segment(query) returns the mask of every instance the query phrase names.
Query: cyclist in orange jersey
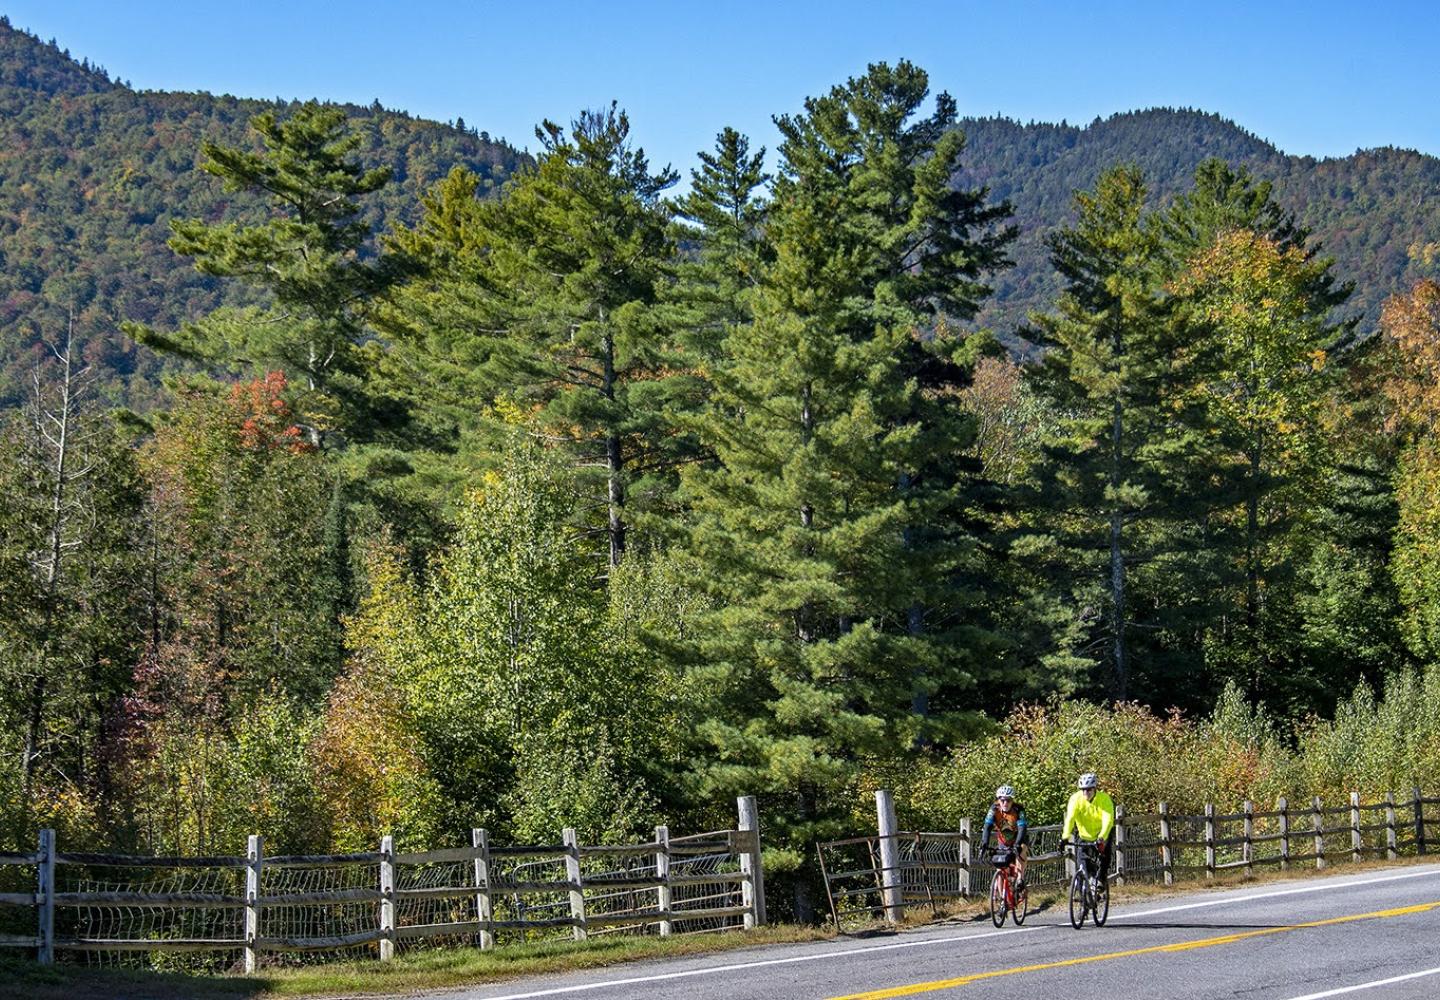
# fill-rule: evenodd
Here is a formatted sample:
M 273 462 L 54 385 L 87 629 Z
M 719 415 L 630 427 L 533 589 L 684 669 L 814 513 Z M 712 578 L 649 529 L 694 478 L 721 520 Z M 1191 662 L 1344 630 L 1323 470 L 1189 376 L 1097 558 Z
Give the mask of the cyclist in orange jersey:
M 988 851 L 992 834 L 996 835 L 1000 846 L 1011 848 L 1015 853 L 1016 885 L 1017 891 L 1024 889 L 1025 862 L 1028 855 L 1028 830 L 1024 806 L 1015 799 L 1015 789 L 1006 783 L 996 789 L 995 798 L 984 819 L 981 846 L 982 855 Z

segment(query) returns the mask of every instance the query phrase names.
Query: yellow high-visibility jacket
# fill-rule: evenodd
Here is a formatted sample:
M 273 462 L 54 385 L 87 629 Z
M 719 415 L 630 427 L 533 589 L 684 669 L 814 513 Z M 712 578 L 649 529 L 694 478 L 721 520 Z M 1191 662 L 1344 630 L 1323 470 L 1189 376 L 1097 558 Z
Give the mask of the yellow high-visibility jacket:
M 1108 836 L 1115 823 L 1115 807 L 1109 794 L 1098 789 L 1093 800 L 1087 800 L 1083 791 L 1078 790 L 1070 797 L 1066 810 L 1061 840 L 1069 840 L 1073 828 L 1082 840 L 1103 840 Z

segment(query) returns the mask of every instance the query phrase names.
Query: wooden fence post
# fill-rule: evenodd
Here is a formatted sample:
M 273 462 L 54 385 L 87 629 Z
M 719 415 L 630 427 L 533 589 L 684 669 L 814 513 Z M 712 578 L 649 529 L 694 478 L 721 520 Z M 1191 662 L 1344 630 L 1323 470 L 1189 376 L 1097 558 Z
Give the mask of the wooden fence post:
M 1171 834 L 1171 828 L 1168 811 L 1168 806 L 1166 802 L 1162 801 L 1158 803 L 1157 811 L 1159 815 L 1160 840 L 1162 876 L 1165 885 L 1173 885 L 1174 877 L 1174 858 Z M 1072 878 L 1074 873 L 1069 873 Z
M 476 911 L 479 928 L 478 940 L 481 949 L 486 950 L 494 947 L 493 918 L 493 904 L 490 892 L 490 861 L 488 831 L 483 828 L 472 828 L 472 845 L 477 852 L 473 863 L 476 892 Z
M 659 936 L 664 937 L 671 936 L 673 925 L 670 916 L 672 909 L 672 892 L 670 884 L 670 863 L 668 826 L 663 825 L 655 827 L 655 839 L 657 846 L 655 858 L 656 876 L 660 883 L 657 889 L 657 908 L 661 916 L 659 923 Z
M 1126 866 L 1126 831 L 1124 823 L 1124 806 L 1116 803 L 1115 824 L 1115 877 L 1122 884 L 1124 883 Z
M 1396 860 L 1398 856 L 1398 843 L 1396 829 L 1396 817 L 1394 795 L 1392 791 L 1387 791 L 1385 798 L 1385 819 L 1386 853 L 1387 860 Z
M 1363 837 L 1361 827 L 1360 795 L 1358 791 L 1351 791 L 1350 796 L 1350 824 L 1352 855 L 1352 861 L 1357 863 L 1362 860 L 1363 852 Z
M 1423 809 L 1423 799 L 1420 787 L 1416 786 L 1412 789 L 1413 815 L 1416 849 L 1418 856 L 1427 854 L 1425 819 Z
M 247 975 L 257 972 L 262 911 L 260 900 L 263 864 L 263 836 L 250 834 L 247 844 L 247 853 L 244 934 L 244 970 Z
M 737 800 L 737 811 L 742 842 L 740 859 L 741 871 L 750 877 L 742 884 L 742 903 L 749 911 L 744 918 L 744 925 L 746 929 L 767 924 L 761 837 L 757 803 L 754 796 L 739 796 Z
M 962 817 L 959 822 L 961 838 L 960 851 L 960 859 L 961 869 L 959 874 L 958 887 L 962 898 L 969 898 L 971 894 L 973 853 L 972 844 L 972 827 L 970 817 Z
M 1206 802 L 1204 806 L 1204 831 L 1205 873 L 1207 879 L 1214 879 L 1216 872 L 1216 853 L 1215 842 L 1216 838 L 1215 807 L 1213 803 Z
M 391 961 L 394 955 L 395 907 L 395 872 L 393 842 L 393 836 L 383 836 L 380 844 L 379 877 L 380 902 L 379 909 L 379 928 L 381 936 L 379 940 L 379 960 L 383 962 Z
M 571 916 L 574 922 L 573 935 L 576 941 L 586 940 L 587 934 L 581 865 L 577 831 L 573 828 L 564 828 L 562 838 L 566 850 L 565 861 L 567 873 L 567 880 L 570 884 L 569 893 Z
M 880 789 L 875 792 L 882 897 L 886 921 L 897 924 L 903 920 L 903 890 L 901 880 L 898 838 L 898 825 L 892 794 L 886 789 Z
M 1287 798 L 1283 796 L 1278 799 L 1277 805 L 1279 826 L 1279 843 L 1280 859 L 1279 866 L 1282 871 L 1288 870 L 1290 865 L 1290 821 Z
M 54 916 L 56 885 L 55 862 L 55 830 L 46 828 L 39 831 L 37 870 L 37 893 L 38 901 L 37 924 L 37 961 L 43 965 L 54 964 Z
M 1321 797 L 1315 796 L 1312 801 L 1312 826 L 1316 868 L 1321 869 L 1325 867 L 1324 852 L 1324 824 Z
M 1242 810 L 1243 816 L 1243 833 L 1242 856 L 1247 877 L 1253 876 L 1254 852 L 1254 802 L 1248 799 L 1243 802 Z

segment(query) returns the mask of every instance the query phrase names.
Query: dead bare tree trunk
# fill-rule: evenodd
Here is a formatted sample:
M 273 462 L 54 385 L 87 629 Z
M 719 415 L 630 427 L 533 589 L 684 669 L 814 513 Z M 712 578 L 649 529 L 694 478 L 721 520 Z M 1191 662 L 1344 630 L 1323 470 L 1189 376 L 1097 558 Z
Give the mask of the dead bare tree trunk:
M 62 345 L 46 343 L 58 368 L 58 376 L 49 384 L 37 364 L 32 376 L 32 474 L 44 497 L 41 544 L 30 559 L 38 584 L 41 617 L 34 658 L 34 672 L 28 696 L 26 735 L 23 756 L 23 788 L 27 802 L 40 756 L 63 567 L 68 553 L 80 545 L 84 510 L 75 487 L 91 473 L 93 465 L 84 454 L 85 437 L 78 425 L 79 408 L 91 384 L 91 368 L 79 365 L 75 357 L 73 314 Z

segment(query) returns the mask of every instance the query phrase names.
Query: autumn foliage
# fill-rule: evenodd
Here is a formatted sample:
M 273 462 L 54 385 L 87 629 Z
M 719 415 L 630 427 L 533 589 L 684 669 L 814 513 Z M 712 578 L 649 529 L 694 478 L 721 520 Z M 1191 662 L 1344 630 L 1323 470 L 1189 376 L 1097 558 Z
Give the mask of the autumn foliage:
M 1384 386 L 1394 408 L 1390 422 L 1403 441 L 1395 491 L 1400 513 L 1392 570 L 1404 607 L 1402 626 L 1406 640 L 1418 657 L 1440 658 L 1440 442 L 1436 441 L 1434 429 L 1440 414 L 1440 284 L 1424 279 L 1408 293 L 1394 297 L 1385 306 L 1382 321 L 1384 334 L 1398 356 L 1397 370 Z

